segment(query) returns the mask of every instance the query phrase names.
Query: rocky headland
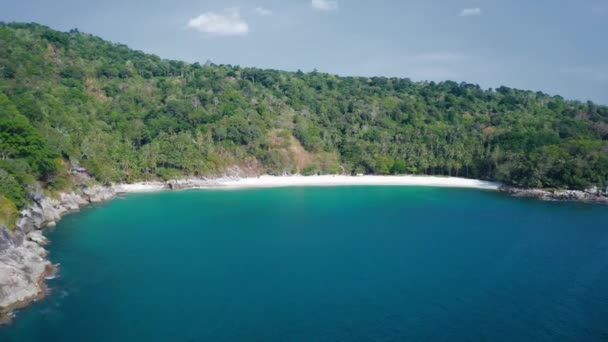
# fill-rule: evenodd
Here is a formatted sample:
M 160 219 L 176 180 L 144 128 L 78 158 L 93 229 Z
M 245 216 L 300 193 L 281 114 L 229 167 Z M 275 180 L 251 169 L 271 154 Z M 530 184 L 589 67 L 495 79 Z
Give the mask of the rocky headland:
M 595 187 L 584 190 L 542 189 L 528 189 L 504 186 L 498 189 L 515 197 L 527 197 L 547 201 L 565 201 L 608 204 L 608 188 L 603 191 Z
M 92 187 L 82 187 L 78 192 L 61 193 L 57 199 L 46 197 L 41 189 L 32 190 L 28 195 L 33 204 L 30 208 L 22 211 L 13 230 L 0 226 L 0 323 L 9 321 L 11 311 L 27 305 L 31 302 L 43 297 L 46 291 L 44 280 L 56 271 L 56 267 L 46 258 L 47 253 L 43 246 L 49 242 L 42 233 L 42 229 L 47 226 L 54 226 L 59 219 L 66 213 L 76 211 L 82 207 L 94 203 L 106 201 L 115 197 L 116 191 L 113 187 L 94 186 Z

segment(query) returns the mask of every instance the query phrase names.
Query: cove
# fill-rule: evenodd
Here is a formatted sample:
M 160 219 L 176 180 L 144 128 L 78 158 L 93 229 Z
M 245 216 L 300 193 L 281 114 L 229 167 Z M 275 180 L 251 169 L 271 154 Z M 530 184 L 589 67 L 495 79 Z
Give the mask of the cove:
M 472 190 L 411 187 L 315 187 L 235 190 L 201 190 L 130 194 L 67 216 L 48 234 L 50 259 L 61 266 L 57 278 L 49 281 L 50 293 L 46 298 L 20 311 L 12 325 L 0 327 L 0 341 L 228 341 L 445 340 L 502 340 L 597 341 L 608 340 L 608 210 L 607 206 L 517 199 L 496 192 Z

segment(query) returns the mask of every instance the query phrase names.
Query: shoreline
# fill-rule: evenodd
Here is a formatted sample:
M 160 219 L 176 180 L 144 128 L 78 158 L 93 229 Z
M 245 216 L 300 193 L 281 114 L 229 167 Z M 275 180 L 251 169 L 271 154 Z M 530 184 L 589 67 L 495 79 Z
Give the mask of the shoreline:
M 49 289 L 46 283 L 46 281 L 50 279 L 48 277 L 54 276 L 58 271 L 58 265 L 48 264 L 44 270 L 36 280 L 36 285 L 40 288 L 40 292 L 36 295 L 34 297 L 26 298 L 20 301 L 15 302 L 0 312 L 0 326 L 11 323 L 15 317 L 14 311 L 24 308 L 35 302 L 40 300 L 46 297 L 49 293 Z
M 541 189 L 525 189 L 507 186 L 503 186 L 498 190 L 513 197 L 520 198 L 532 198 L 537 200 L 546 201 L 576 202 L 583 203 L 608 204 L 608 191 L 603 192 L 595 188 L 584 190 Z
M 149 182 L 140 182 L 129 184 L 120 184 L 113 186 L 117 193 L 137 193 L 184 189 L 229 189 L 262 188 L 293 187 L 321 187 L 344 186 L 412 186 L 458 188 L 467 188 L 485 190 L 500 190 L 502 183 L 472 179 L 453 177 L 427 176 L 376 176 L 368 175 L 362 176 L 328 175 L 300 176 L 302 175 L 282 176 L 263 175 L 258 177 L 189 178 L 164 182 L 155 181 Z
M 340 175 L 308 176 L 295 175 L 275 176 L 263 175 L 256 177 L 232 177 L 228 176 L 213 178 L 188 178 L 166 181 L 141 182 L 129 184 L 116 184 L 109 186 L 82 187 L 72 192 L 60 193 L 57 198 L 49 198 L 39 189 L 28 195 L 33 203 L 31 207 L 22 211 L 15 228 L 12 232 L 0 226 L 0 325 L 8 323 L 12 320 L 13 312 L 43 298 L 47 294 L 46 277 L 59 271 L 51 263 L 44 247 L 48 242 L 43 233 L 43 228 L 55 226 L 62 216 L 93 204 L 109 201 L 121 194 L 193 189 L 237 189 L 291 187 L 370 186 L 415 186 L 465 188 L 498 191 L 501 183 L 453 177 L 427 176 L 350 176 Z
M 307 176 L 295 175 L 275 176 L 264 175 L 256 177 L 186 178 L 177 180 L 141 182 L 129 184 L 116 184 L 109 186 L 101 186 L 83 187 L 75 192 L 60 193 L 58 199 L 45 197 L 41 189 L 30 196 L 33 203 L 30 208 L 22 211 L 14 232 L 0 226 L 0 325 L 10 322 L 15 309 L 23 308 L 36 301 L 44 298 L 48 291 L 46 284 L 47 277 L 57 272 L 57 267 L 50 262 L 44 247 L 48 242 L 42 233 L 45 227 L 55 226 L 62 216 L 77 211 L 86 206 L 111 200 L 121 194 L 193 189 L 240 189 L 294 187 L 376 186 L 407 186 L 457 188 L 464 188 L 502 192 L 515 197 L 531 197 L 541 200 L 591 202 L 608 204 L 608 197 L 602 192 L 566 190 L 554 191 L 535 189 L 522 189 L 505 186 L 498 182 L 453 177 L 431 176 L 381 176 L 361 175 L 357 176 L 335 175 L 325 175 Z

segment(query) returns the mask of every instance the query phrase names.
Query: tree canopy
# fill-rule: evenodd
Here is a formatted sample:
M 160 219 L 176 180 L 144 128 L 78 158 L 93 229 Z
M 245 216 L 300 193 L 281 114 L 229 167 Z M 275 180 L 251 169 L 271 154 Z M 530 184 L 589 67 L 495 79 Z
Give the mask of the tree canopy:
M 569 101 L 542 93 L 509 88 L 483 89 L 473 84 L 452 82 L 414 82 L 408 79 L 379 77 L 342 77 L 316 72 L 289 72 L 207 63 L 203 65 L 163 59 L 77 31 L 59 32 L 38 24 L 0 24 L 0 178 L 9 180 L 0 189 L 0 194 L 20 208 L 24 206 L 23 195 L 28 183 L 39 181 L 50 187 L 66 183 L 67 165 L 77 164 L 86 168 L 101 182 L 130 181 L 191 175 L 217 175 L 234 166 L 253 173 L 315 173 L 424 174 L 449 175 L 496 180 L 522 187 L 584 188 L 591 185 L 606 186 L 608 182 L 608 108 L 591 102 Z

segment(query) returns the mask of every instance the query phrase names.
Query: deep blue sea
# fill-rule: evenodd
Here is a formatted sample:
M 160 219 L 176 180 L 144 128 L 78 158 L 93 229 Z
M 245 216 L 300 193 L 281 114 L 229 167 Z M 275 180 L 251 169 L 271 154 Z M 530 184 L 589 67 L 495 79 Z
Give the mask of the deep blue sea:
M 571 203 L 552 203 L 516 198 L 490 191 L 409 187 L 338 187 L 231 190 L 206 190 L 134 194 L 66 216 L 49 235 L 50 260 L 61 265 L 57 278 L 49 281 L 50 296 L 19 312 L 11 326 L 0 327 L 0 341 L 329 341 L 608 341 L 608 206 Z

